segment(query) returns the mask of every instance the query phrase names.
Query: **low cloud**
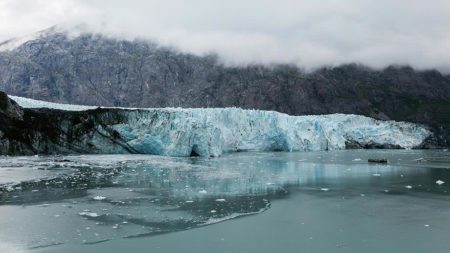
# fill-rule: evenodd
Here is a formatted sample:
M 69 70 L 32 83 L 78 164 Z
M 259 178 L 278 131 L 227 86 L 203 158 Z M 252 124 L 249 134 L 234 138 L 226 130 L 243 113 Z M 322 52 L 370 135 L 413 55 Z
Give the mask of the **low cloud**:
M 201 55 L 216 52 L 226 64 L 271 63 L 293 63 L 303 68 L 311 69 L 326 65 L 335 65 L 354 62 L 377 68 L 392 64 L 407 64 L 420 69 L 437 68 L 448 73 L 450 69 L 450 2 L 442 0 L 425 1 L 421 0 L 323 0 L 319 1 L 307 0 L 225 0 L 221 1 L 199 0 L 184 1 L 180 0 L 121 1 L 114 0 L 3 0 L 0 3 L 0 40 L 23 36 L 56 24 L 70 27 L 81 23 L 86 24 L 88 31 L 100 32 L 110 36 L 130 39 L 138 37 L 153 40 L 161 44 L 175 47 L 183 51 Z

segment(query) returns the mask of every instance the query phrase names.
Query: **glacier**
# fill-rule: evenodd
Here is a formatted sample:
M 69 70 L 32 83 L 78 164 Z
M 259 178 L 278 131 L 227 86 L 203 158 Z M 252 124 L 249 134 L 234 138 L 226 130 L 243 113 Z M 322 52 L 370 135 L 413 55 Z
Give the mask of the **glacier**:
M 420 146 L 432 133 L 424 126 L 406 122 L 382 121 L 360 115 L 340 114 L 305 116 L 293 116 L 272 111 L 248 110 L 237 108 L 197 108 L 193 109 L 175 108 L 150 108 L 146 109 L 128 108 L 102 108 L 94 106 L 81 106 L 52 103 L 13 96 L 8 96 L 24 108 L 45 108 L 59 110 L 92 112 L 96 111 L 95 117 L 119 119 L 108 123 L 96 124 L 94 133 L 83 136 L 95 149 L 95 153 L 133 153 L 183 157 L 194 156 L 215 157 L 229 152 L 252 151 L 313 151 L 345 149 L 352 145 L 363 148 L 368 147 L 413 148 Z M 114 138 L 104 138 L 113 134 Z

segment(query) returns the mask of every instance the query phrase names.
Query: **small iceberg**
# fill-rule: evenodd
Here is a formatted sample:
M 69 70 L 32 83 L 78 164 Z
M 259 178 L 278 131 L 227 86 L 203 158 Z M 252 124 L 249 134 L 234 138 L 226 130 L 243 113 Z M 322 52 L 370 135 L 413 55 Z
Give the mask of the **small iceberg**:
M 445 183 L 445 182 L 441 180 L 437 180 L 435 183 L 439 185 L 441 185 Z
M 102 201 L 106 199 L 106 197 L 102 196 L 96 196 L 92 198 L 94 199 L 92 200 Z
M 80 212 L 79 215 L 81 216 L 93 218 L 95 218 L 101 216 L 94 212 L 84 211 L 83 211 L 84 212 Z

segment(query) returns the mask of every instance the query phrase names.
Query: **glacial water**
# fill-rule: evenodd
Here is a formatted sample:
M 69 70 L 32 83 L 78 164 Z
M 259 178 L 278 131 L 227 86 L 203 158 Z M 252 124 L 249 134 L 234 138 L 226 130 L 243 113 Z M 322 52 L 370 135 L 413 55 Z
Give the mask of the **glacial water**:
M 346 150 L 342 151 L 287 153 L 235 153 L 216 158 L 175 158 L 139 155 L 104 155 L 0 157 L 0 252 L 242 252 L 450 252 L 449 240 L 450 227 L 450 152 L 421 150 Z M 371 164 L 366 161 L 370 158 L 388 158 L 388 164 Z

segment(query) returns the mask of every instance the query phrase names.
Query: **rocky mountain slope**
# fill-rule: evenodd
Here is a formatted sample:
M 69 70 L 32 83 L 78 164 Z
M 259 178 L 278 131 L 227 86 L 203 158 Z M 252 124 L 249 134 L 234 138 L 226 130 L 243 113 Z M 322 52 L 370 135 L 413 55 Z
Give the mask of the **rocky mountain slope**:
M 91 105 L 140 107 L 228 107 L 233 106 L 266 110 L 273 110 L 294 115 L 349 113 L 365 115 L 381 119 L 389 119 L 428 124 L 437 135 L 439 144 L 448 145 L 450 138 L 450 77 L 437 71 L 417 71 L 409 67 L 389 67 L 379 71 L 356 65 L 346 65 L 338 67 L 325 67 L 308 74 L 294 66 L 286 65 L 266 66 L 254 65 L 239 67 L 228 67 L 221 64 L 215 55 L 203 57 L 180 53 L 174 50 L 143 41 L 126 41 L 111 39 L 99 35 L 85 34 L 74 38 L 60 32 L 47 31 L 13 49 L 0 51 L 0 89 L 10 94 L 49 101 Z M 11 42 L 5 42 L 0 48 L 4 48 Z

